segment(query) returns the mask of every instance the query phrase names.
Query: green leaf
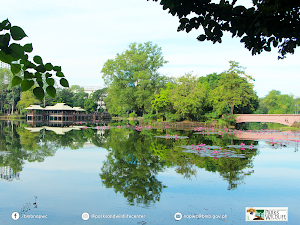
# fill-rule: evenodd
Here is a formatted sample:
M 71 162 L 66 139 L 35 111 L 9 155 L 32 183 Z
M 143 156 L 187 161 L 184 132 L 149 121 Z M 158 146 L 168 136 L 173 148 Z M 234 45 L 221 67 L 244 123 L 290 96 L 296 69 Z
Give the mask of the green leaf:
M 35 69 L 37 66 L 31 62 L 29 60 L 27 65 L 26 63 L 26 69 Z
M 31 43 L 29 44 L 25 44 L 23 47 L 24 51 L 29 53 L 33 51 L 33 48 Z
M 56 73 L 56 76 L 59 77 L 64 77 L 64 74 L 63 73 L 59 71 L 59 72 Z
M 34 84 L 34 82 L 35 81 L 31 80 L 24 79 L 21 84 L 21 88 L 22 92 L 25 91 L 29 90 Z
M 69 87 L 69 83 L 68 82 L 65 78 L 61 78 L 60 80 L 60 84 L 64 87 Z
M 19 44 L 13 43 L 9 46 L 9 49 L 13 50 L 12 51 L 11 55 L 12 55 L 14 61 L 15 61 L 23 57 L 24 55 L 24 51 L 23 47 Z
M 23 29 L 17 26 L 14 26 L 10 28 L 10 32 L 13 39 L 16 40 L 20 40 L 27 36 L 23 30 Z
M 197 38 L 197 40 L 202 41 L 204 41 L 206 39 L 206 35 L 202 34 L 203 35 L 199 35 Z
M 47 72 L 46 71 L 46 69 L 44 65 L 42 64 L 36 67 L 36 71 L 37 71 L 41 73 Z
M 35 74 L 35 78 L 41 78 L 42 76 L 43 75 L 39 72 L 36 72 Z
M 269 46 L 265 46 L 264 49 L 265 51 L 270 52 L 271 51 L 271 47 Z
M 22 82 L 22 78 L 21 78 L 18 76 L 14 76 L 12 80 L 12 86 L 14 86 L 18 85 Z
M 53 70 L 59 72 L 61 71 L 61 67 L 59 66 L 54 66 Z
M 3 52 L 5 51 L 0 51 L 0 61 L 10 64 L 12 62 L 12 58 L 11 55 L 8 55 Z
M 10 35 L 7 33 L 3 35 L 0 35 L 0 48 L 2 49 L 8 47 L 10 40 Z
M 0 27 L 0 31 L 4 30 L 2 29 L 9 30 L 11 28 L 11 24 L 7 18 L 5 21 L 4 19 L 1 23 Z
M 33 61 L 38 64 L 43 64 L 42 58 L 39 56 L 37 55 L 33 57 Z
M 56 89 L 52 86 L 48 86 L 46 89 L 46 91 L 50 97 L 51 96 L 53 98 L 55 98 L 56 93 Z
M 34 94 L 38 99 L 43 100 L 45 94 L 43 88 L 41 87 L 37 87 L 33 89 L 33 92 Z
M 45 75 L 46 78 L 48 78 L 52 76 L 53 75 L 47 72 Z
M 29 64 L 28 58 L 28 54 L 24 54 L 21 60 L 23 63 L 20 64 Z
M 34 78 L 34 75 L 31 73 L 27 71 L 25 71 L 24 74 L 24 79 L 30 79 Z
M 21 65 L 19 64 L 11 64 L 11 72 L 14 74 L 16 74 L 20 72 L 21 70 Z
M 53 86 L 54 84 L 54 79 L 52 78 L 47 78 L 46 81 L 49 86 Z
M 44 84 L 42 78 L 37 78 L 36 81 L 39 85 L 41 87 L 43 87 Z
M 51 71 L 53 69 L 53 65 L 51 63 L 47 63 L 46 62 L 45 67 L 47 71 Z

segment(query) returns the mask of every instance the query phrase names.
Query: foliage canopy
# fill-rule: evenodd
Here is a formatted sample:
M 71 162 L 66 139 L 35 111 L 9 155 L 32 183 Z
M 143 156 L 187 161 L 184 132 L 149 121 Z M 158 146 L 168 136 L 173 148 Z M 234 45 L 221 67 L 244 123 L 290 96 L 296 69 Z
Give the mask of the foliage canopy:
M 108 91 L 108 96 L 105 101 L 110 113 L 117 114 L 123 114 L 129 110 L 144 113 L 152 109 L 151 102 L 153 99 L 153 95 L 158 93 L 160 87 L 161 87 L 165 84 L 166 78 L 160 75 L 158 69 L 162 67 L 167 62 L 162 55 L 161 49 L 157 45 L 153 45 L 151 42 L 147 42 L 142 44 L 133 43 L 129 45 L 129 49 L 121 54 L 117 54 L 116 58 L 107 60 L 103 67 L 102 72 L 105 83 L 109 86 Z
M 168 9 L 171 14 L 178 17 L 180 24 L 177 31 L 184 31 L 189 32 L 193 29 L 203 28 L 204 32 L 196 38 L 200 41 L 210 40 L 214 43 L 218 42 L 222 42 L 223 33 L 227 31 L 231 33 L 233 37 L 239 37 L 247 49 L 251 51 L 253 55 L 259 54 L 264 51 L 271 51 L 271 46 L 278 47 L 279 59 L 285 58 L 287 53 L 293 54 L 295 49 L 300 43 L 300 0 L 252 0 L 253 7 L 247 8 L 242 5 L 236 5 L 237 0 L 228 1 L 224 0 L 220 0 L 219 3 L 214 3 L 210 0 L 160 0 L 160 4 L 163 5 L 164 10 Z M 159 0 L 152 0 L 156 2 Z

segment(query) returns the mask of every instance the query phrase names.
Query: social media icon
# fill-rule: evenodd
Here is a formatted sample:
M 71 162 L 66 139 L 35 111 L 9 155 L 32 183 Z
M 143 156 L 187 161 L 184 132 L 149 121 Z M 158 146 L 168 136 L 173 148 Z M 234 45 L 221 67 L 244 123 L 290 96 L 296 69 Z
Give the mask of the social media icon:
M 84 220 L 88 220 L 89 218 L 89 214 L 87 212 L 83 212 L 85 213 L 82 213 L 82 219 Z
M 13 220 L 18 220 L 20 216 L 18 212 L 13 212 L 11 216 Z
M 174 216 L 175 220 L 179 220 L 178 221 L 182 219 L 182 214 L 178 212 L 177 213 L 176 212 Z

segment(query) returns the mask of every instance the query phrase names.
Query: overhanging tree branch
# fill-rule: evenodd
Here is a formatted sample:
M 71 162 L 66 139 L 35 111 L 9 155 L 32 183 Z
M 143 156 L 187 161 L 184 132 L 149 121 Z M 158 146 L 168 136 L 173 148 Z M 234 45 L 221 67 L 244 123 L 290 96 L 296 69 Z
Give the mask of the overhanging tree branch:
M 222 43 L 223 32 L 230 32 L 233 37 L 239 37 L 249 51 L 254 55 L 259 54 L 264 51 L 271 51 L 271 43 L 274 48 L 278 48 L 279 59 L 285 58 L 288 53 L 293 54 L 295 50 L 300 44 L 300 1 L 296 0 L 253 0 L 253 7 L 247 8 L 241 5 L 235 6 L 236 0 L 231 2 L 222 0 L 217 4 L 210 1 L 212 0 L 160 0 L 160 4 L 163 5 L 164 10 L 169 9 L 169 13 L 179 18 L 180 24 L 177 31 L 184 31 L 189 32 L 193 29 L 203 28 L 204 32 L 196 38 L 200 41 L 210 40 L 214 43 L 218 42 Z M 187 18 L 193 13 L 197 14 L 198 17 Z M 152 0 L 156 2 L 159 0 Z

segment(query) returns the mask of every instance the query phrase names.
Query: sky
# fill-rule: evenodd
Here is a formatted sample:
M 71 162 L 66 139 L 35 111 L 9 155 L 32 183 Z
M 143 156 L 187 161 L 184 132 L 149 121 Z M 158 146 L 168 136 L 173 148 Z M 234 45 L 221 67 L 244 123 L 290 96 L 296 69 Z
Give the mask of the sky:
M 246 73 L 254 77 L 254 87 L 259 97 L 265 97 L 272 89 L 279 90 L 283 94 L 292 94 L 296 97 L 300 97 L 300 72 L 299 49 L 296 50 L 294 55 L 288 55 L 285 60 L 277 60 L 277 49 L 254 56 L 245 48 L 238 38 L 231 38 L 230 33 L 225 33 L 221 44 L 207 41 L 203 42 L 196 41 L 196 37 L 202 33 L 202 29 L 194 30 L 189 33 L 176 31 L 179 24 L 178 17 L 174 17 L 157 2 L 142 0 L 87 0 L 83 1 L 71 0 L 12 0 L 1 2 L 0 13 L 0 21 L 8 18 L 13 25 L 22 27 L 28 37 L 23 39 L 22 43 L 33 43 L 33 51 L 29 56 L 40 55 L 45 63 L 50 62 L 61 67 L 70 85 L 105 87 L 101 72 L 104 63 L 109 59 L 114 59 L 117 53 L 123 53 L 132 42 L 143 43 L 150 41 L 162 48 L 163 57 L 169 62 L 160 69 L 161 74 L 174 77 L 179 77 L 189 72 L 198 77 L 213 73 L 220 73 L 228 69 L 230 60 L 239 62 L 241 66 L 246 67 Z M 250 0 L 241 0 L 237 2 L 249 4 Z

